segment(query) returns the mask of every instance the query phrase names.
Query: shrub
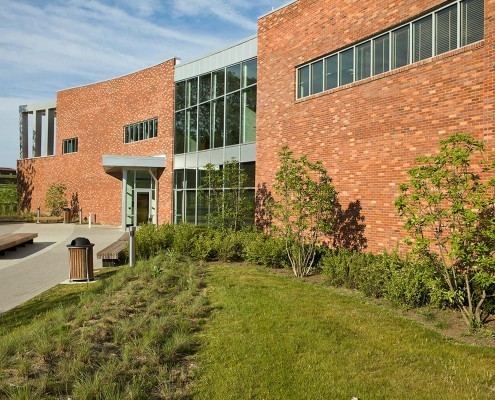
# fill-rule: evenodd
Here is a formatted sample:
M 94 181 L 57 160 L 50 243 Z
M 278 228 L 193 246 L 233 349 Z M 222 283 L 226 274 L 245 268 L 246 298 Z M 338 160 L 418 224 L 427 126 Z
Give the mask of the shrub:
M 175 226 L 174 237 L 172 248 L 180 254 L 185 255 L 194 255 L 191 254 L 197 240 L 201 233 L 205 231 L 207 228 L 192 225 L 186 223 L 182 223 Z
M 57 216 L 61 215 L 63 208 L 67 207 L 68 203 L 66 195 L 67 188 L 65 184 L 57 183 L 53 183 L 48 189 L 45 196 L 45 207 L 49 209 L 52 216 Z
M 244 238 L 245 245 L 244 250 L 244 256 L 245 260 L 258 265 L 271 268 L 283 268 L 289 266 L 289 262 L 284 240 L 258 232 L 246 232 Z

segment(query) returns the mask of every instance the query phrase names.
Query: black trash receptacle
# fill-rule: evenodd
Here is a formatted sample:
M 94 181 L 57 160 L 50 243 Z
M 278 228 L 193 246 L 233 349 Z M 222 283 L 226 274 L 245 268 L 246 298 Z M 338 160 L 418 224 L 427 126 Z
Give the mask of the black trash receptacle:
M 69 276 L 70 281 L 89 281 L 94 279 L 93 260 L 93 250 L 94 244 L 90 243 L 89 239 L 83 237 L 79 237 L 71 241 L 71 242 L 67 247 L 69 250 L 70 267 Z
M 71 213 L 71 212 L 70 208 L 64 208 L 63 213 L 63 222 L 66 223 L 70 223 Z

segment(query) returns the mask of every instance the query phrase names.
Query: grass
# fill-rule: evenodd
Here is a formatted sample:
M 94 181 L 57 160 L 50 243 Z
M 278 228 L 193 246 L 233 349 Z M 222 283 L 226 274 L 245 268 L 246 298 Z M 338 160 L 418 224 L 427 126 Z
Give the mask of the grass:
M 59 286 L 22 306 L 0 316 L 0 398 L 15 399 L 228 399 L 314 399 L 350 400 L 353 396 L 362 400 L 383 399 L 493 399 L 495 395 L 495 348 L 459 344 L 371 301 L 349 292 L 300 281 L 281 274 L 271 274 L 259 268 L 210 264 L 205 267 L 181 261 L 170 251 L 146 262 L 139 262 L 136 268 L 105 269 L 105 279 L 90 285 Z M 430 320 L 435 317 L 425 308 L 423 318 Z
M 187 357 L 195 351 L 197 344 L 194 334 L 206 314 L 207 306 L 205 299 L 201 294 L 202 279 L 197 266 L 179 262 L 168 254 L 147 262 L 140 262 L 133 270 L 128 267 L 108 273 L 106 278 L 95 284 L 71 286 L 59 286 L 40 297 L 0 317 L 0 398 L 17 399 L 125 399 L 165 399 L 182 397 L 191 372 Z M 161 265 L 160 271 L 156 271 L 155 265 Z
M 363 399 L 495 399 L 495 349 L 458 344 L 401 316 L 342 291 L 297 281 L 284 276 L 269 275 L 260 269 L 225 266 L 209 267 L 207 279 L 208 295 L 215 311 L 201 333 L 203 345 L 198 355 L 199 368 L 194 387 L 194 397 L 200 399 L 350 399 L 354 396 Z

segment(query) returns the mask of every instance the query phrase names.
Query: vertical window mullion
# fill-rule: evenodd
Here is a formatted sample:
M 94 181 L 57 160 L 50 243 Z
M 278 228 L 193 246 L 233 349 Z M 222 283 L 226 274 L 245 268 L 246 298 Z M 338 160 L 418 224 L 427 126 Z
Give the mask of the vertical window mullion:
M 436 13 L 432 13 L 432 56 L 436 56 L 437 54 L 436 37 L 437 15 Z
M 457 19 L 456 23 L 457 27 L 457 36 L 456 40 L 457 40 L 456 48 L 460 48 L 461 46 L 461 35 L 462 35 L 461 31 L 462 31 L 461 27 L 462 13 L 461 7 L 461 3 L 459 0 L 457 3 Z
M 393 61 L 393 54 L 395 50 L 394 47 L 392 31 L 389 31 L 388 36 L 389 34 L 389 71 L 393 69 L 394 69 L 393 66 L 392 59 Z

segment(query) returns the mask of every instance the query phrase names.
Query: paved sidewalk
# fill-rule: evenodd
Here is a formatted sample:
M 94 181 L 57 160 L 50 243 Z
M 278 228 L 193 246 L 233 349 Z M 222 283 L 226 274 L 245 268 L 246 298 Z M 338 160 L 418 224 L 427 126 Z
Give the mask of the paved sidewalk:
M 67 245 L 75 238 L 80 236 L 88 238 L 94 245 L 94 269 L 101 268 L 101 260 L 97 260 L 96 253 L 119 238 L 123 233 L 120 228 L 94 225 L 90 230 L 87 225 L 62 224 L 2 223 L 0 227 L 0 234 L 27 232 L 38 232 L 38 237 L 34 239 L 34 243 L 19 248 L 15 251 L 6 251 L 4 255 L 0 255 L 0 314 L 34 297 L 68 278 L 69 274 L 69 263 Z

